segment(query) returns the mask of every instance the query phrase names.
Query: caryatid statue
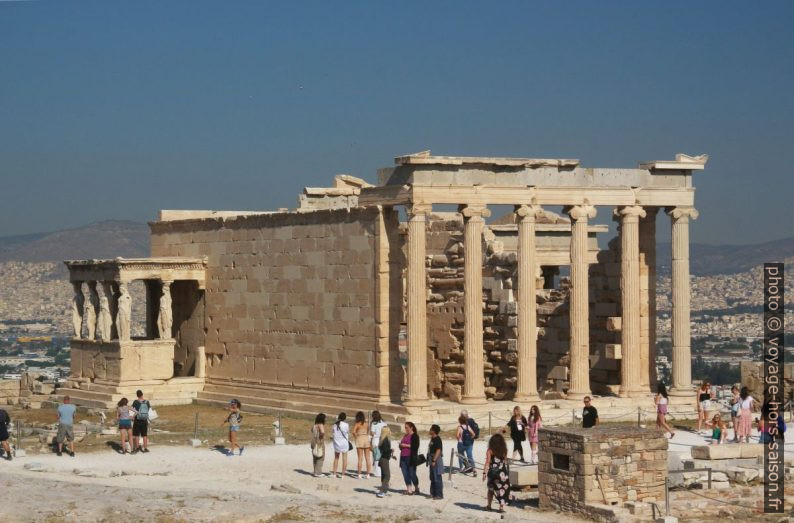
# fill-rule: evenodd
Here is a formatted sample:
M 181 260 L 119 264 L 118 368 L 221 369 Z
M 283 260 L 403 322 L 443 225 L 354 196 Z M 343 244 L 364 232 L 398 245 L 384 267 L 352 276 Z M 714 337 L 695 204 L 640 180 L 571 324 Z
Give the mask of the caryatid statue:
M 85 312 L 87 331 L 87 339 L 94 340 L 96 336 L 97 320 L 97 312 L 99 309 L 99 298 L 97 292 L 97 282 L 89 280 L 88 285 L 89 294 L 88 299 L 85 305 Z
M 74 334 L 74 338 L 81 338 L 82 334 L 83 315 L 85 303 L 85 298 L 82 291 L 82 282 L 80 281 L 72 282 L 74 292 L 74 296 L 72 302 L 72 319 Z
M 158 326 L 160 339 L 167 339 L 171 338 L 172 318 L 172 302 L 170 290 L 171 281 L 162 281 L 162 294 L 159 301 L 159 305 Z
M 102 285 L 102 292 L 99 296 L 99 303 L 98 326 L 99 336 L 102 341 L 110 341 L 111 337 L 111 331 L 113 320 L 110 308 L 110 302 L 109 297 L 111 293 L 110 284 L 103 282 Z
M 131 298 L 126 283 L 119 283 L 119 293 L 117 305 L 116 326 L 119 340 L 129 340 L 131 336 Z

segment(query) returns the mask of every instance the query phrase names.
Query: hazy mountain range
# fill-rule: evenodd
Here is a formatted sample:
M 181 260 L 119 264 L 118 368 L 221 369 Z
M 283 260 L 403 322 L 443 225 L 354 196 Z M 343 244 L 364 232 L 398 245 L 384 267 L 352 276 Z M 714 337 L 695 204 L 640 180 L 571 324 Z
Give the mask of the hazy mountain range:
M 112 258 L 119 256 L 129 258 L 149 256 L 149 229 L 147 224 L 129 221 L 107 220 L 77 228 L 45 233 L 0 237 L 0 261 L 45 262 L 58 262 L 69 259 Z M 765 243 L 749 245 L 713 245 L 693 243 L 690 247 L 691 274 L 698 275 L 731 274 L 742 272 L 767 261 L 780 261 L 794 256 L 794 237 Z M 658 272 L 663 275 L 670 272 L 670 243 L 659 243 L 657 249 Z

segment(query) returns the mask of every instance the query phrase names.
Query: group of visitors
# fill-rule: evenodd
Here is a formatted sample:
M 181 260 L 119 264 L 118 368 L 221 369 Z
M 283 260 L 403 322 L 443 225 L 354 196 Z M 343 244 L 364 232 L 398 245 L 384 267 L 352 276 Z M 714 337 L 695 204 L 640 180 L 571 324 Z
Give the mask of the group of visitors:
M 136 390 L 136 398 L 130 406 L 126 397 L 121 398 L 117 405 L 116 415 L 121 439 L 121 454 L 148 453 L 148 428 L 150 417 L 152 411 L 150 401 L 145 399 L 142 390 Z
M 524 441 L 529 441 L 530 447 L 530 463 L 537 463 L 538 439 L 538 431 L 542 426 L 542 418 L 538 406 L 531 405 L 528 418 L 523 415 L 519 406 L 514 407 L 512 416 L 502 433 L 510 432 L 510 437 L 513 443 L 512 459 L 515 460 L 517 453 L 521 462 L 525 462 L 523 444 Z
M 351 431 L 345 412 L 339 414 L 331 427 L 330 438 L 326 427 L 327 417 L 323 412 L 317 415 L 312 426 L 310 447 L 312 452 L 313 472 L 314 477 L 327 477 L 323 470 L 326 444 L 329 439 L 335 455 L 331 477 L 340 478 L 347 472 L 347 456 L 355 447 L 358 459 L 356 472 L 352 477 L 362 479 L 381 477 L 377 497 L 382 498 L 389 494 L 391 475 L 391 460 L 397 460 L 405 486 L 404 495 L 421 495 L 417 470 L 422 465 L 427 466 L 429 481 L 429 496 L 434 500 L 444 499 L 443 485 L 444 459 L 440 425 L 432 424 L 428 431 L 429 441 L 426 454 L 420 453 L 421 440 L 416 426 L 411 420 L 404 423 L 402 437 L 398 440 L 392 438 L 391 430 L 378 411 L 373 411 L 371 422 L 367 423 L 364 412 L 358 411 Z M 510 491 L 507 450 L 507 446 L 503 434 L 496 434 L 490 439 L 483 469 L 483 481 L 487 480 L 488 492 L 488 504 L 486 508 L 490 511 L 493 498 L 498 501 L 500 511 L 504 509 Z M 461 471 L 474 472 L 476 468 L 473 456 L 473 443 L 480 436 L 479 425 L 462 410 L 457 431 L 457 447 Z M 539 410 L 536 406 L 529 411 L 533 426 L 527 433 L 527 426 L 530 422 L 523 417 L 518 406 L 510 425 L 512 436 L 513 428 L 533 441 L 533 459 L 537 449 L 537 431 L 541 422 Z

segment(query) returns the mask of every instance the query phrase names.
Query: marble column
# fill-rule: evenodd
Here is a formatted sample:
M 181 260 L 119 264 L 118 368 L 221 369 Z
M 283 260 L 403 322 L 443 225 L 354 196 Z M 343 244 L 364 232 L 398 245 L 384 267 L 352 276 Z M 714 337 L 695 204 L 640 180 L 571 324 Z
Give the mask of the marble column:
M 588 218 L 595 217 L 596 211 L 595 207 L 586 204 L 568 207 L 564 210 L 571 216 L 571 241 L 570 248 L 571 266 L 570 319 L 570 385 L 568 393 L 568 399 L 581 399 L 590 394 L 589 369 L 589 305 Z
M 482 238 L 485 220 L 491 213 L 484 205 L 464 205 L 459 209 L 464 218 L 464 310 L 465 314 L 464 337 L 464 387 L 462 403 L 471 404 L 480 404 L 486 402 L 484 387 L 483 321 L 482 264 Z
M 96 339 L 97 324 L 98 320 L 97 316 L 99 309 L 99 298 L 97 290 L 97 281 L 87 281 L 88 291 L 88 299 L 86 303 L 85 310 L 87 333 L 87 339 L 92 340 Z
M 672 279 L 671 283 L 672 299 L 672 387 L 669 393 L 676 396 L 687 396 L 692 395 L 693 391 L 691 379 L 690 316 L 689 236 L 689 220 L 698 218 L 698 213 L 693 207 L 677 207 L 666 210 L 671 219 L 672 235 Z
M 407 257 L 407 334 L 408 350 L 407 377 L 408 385 L 405 406 L 423 406 L 428 404 L 427 353 L 427 295 L 425 262 L 426 254 L 426 227 L 427 217 L 431 211 L 431 205 L 416 204 L 407 208 L 408 218 Z
M 622 317 L 621 340 L 621 378 L 620 395 L 624 397 L 637 396 L 644 392 L 641 385 L 640 323 L 640 285 L 639 262 L 639 219 L 646 214 L 641 206 L 626 206 L 615 210 L 616 215 L 620 217 L 621 259 L 621 273 L 620 280 Z
M 656 363 L 656 219 L 659 207 L 644 207 L 647 215 L 639 220 L 640 276 L 640 294 L 641 316 L 640 352 L 641 356 L 641 376 L 640 381 L 644 390 L 653 392 L 657 382 Z
M 157 322 L 158 330 L 160 339 L 168 339 L 172 338 L 172 326 L 173 322 L 172 301 L 170 290 L 171 281 L 163 280 L 162 283 L 162 294 L 159 301 L 159 310 Z
M 81 281 L 74 281 L 72 283 L 74 294 L 72 302 L 72 320 L 74 337 L 78 339 L 82 337 L 82 328 L 85 302 L 85 298 L 83 294 Z
M 518 351 L 517 374 L 517 387 L 514 400 L 524 402 L 539 401 L 537 386 L 537 340 L 536 313 L 537 303 L 536 278 L 537 268 L 535 240 L 535 227 L 536 219 L 541 207 L 522 205 L 516 207 L 518 227 L 518 334 L 517 345 Z

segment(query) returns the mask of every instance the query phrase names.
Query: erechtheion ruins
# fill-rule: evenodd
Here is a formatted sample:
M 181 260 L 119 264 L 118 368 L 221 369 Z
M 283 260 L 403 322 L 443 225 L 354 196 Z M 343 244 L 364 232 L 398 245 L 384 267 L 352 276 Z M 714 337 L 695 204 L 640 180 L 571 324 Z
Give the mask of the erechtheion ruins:
M 578 160 L 434 156 L 427 152 L 396 158 L 394 167 L 379 170 L 376 187 L 349 175 L 337 175 L 332 188 L 305 188 L 297 209 L 272 212 L 162 211 L 151 227 L 151 258 L 66 261 L 75 291 L 71 378 L 66 390 L 78 404 L 105 405 L 143 386 L 158 402 L 225 402 L 236 396 L 247 406 L 301 412 L 379 409 L 389 417 L 457 414 L 456 402 L 475 410 L 506 402 L 577 399 L 589 394 L 646 399 L 655 383 L 656 217 L 665 212 L 672 223 L 672 395 L 691 401 L 690 351 L 689 220 L 696 218 L 692 172 L 704 169 L 707 158 L 678 155 L 674 161 L 656 161 L 625 169 L 584 168 Z M 129 281 L 146 282 L 146 337 L 131 337 Z M 614 214 L 620 236 L 599 250 L 598 237 L 608 226 L 590 224 L 597 211 Z

